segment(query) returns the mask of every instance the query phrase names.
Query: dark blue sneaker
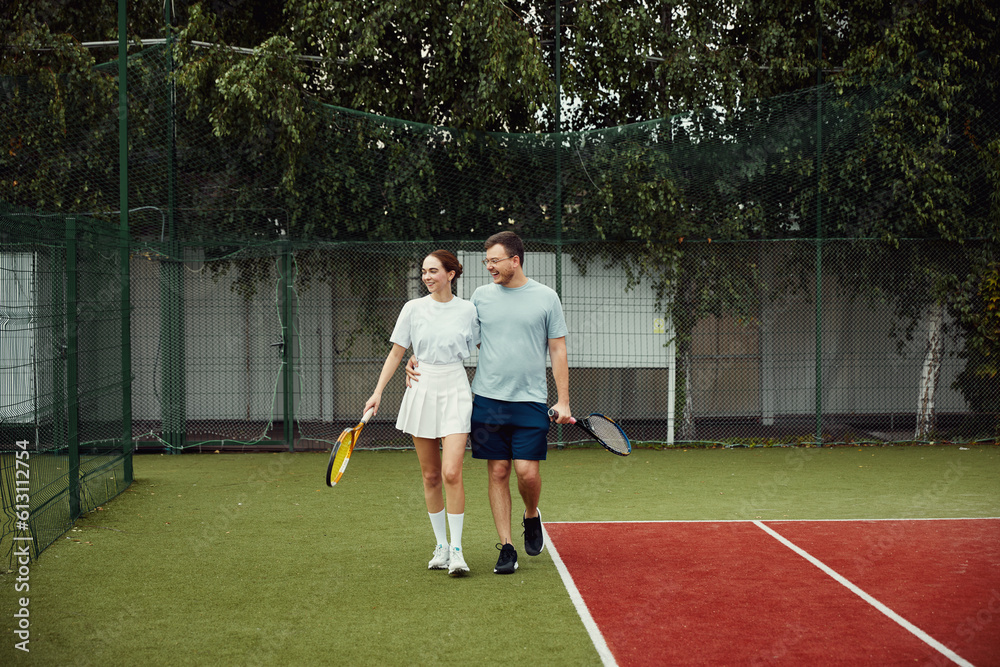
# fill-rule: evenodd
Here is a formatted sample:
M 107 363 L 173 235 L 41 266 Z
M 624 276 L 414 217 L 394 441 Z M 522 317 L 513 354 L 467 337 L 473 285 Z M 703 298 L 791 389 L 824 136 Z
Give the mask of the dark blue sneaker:
M 531 556 L 536 556 L 540 554 L 544 547 L 542 527 L 539 510 L 538 517 L 530 518 L 523 517 L 522 525 L 524 529 L 524 541 L 525 551 Z
M 518 567 L 516 549 L 510 544 L 499 545 L 499 542 L 496 546 L 500 551 L 500 555 L 493 571 L 498 574 L 513 574 Z

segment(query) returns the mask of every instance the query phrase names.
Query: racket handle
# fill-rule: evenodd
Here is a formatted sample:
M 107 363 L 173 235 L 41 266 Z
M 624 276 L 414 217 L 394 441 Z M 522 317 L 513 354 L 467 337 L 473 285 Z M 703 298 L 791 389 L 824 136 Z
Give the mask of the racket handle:
M 555 417 L 557 420 L 560 414 L 555 410 L 551 408 L 549 409 L 548 410 L 548 416 L 551 417 Z M 571 425 L 576 423 L 576 419 L 571 417 L 570 421 Z
M 367 423 L 373 415 L 374 413 L 374 408 L 371 408 L 367 411 L 366 411 L 362 418 L 361 422 L 367 424 Z

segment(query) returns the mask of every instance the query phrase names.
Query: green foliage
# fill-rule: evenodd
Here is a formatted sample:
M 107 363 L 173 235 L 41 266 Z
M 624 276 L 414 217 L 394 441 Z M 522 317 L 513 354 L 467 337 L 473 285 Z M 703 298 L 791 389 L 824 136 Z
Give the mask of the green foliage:
M 962 392 L 973 412 L 988 414 L 1000 414 L 1000 264 L 995 259 L 985 266 L 981 265 L 963 279 L 953 281 L 952 301 L 950 310 L 964 332 L 965 348 L 962 355 L 966 360 L 966 367 L 955 380 L 954 387 Z
M 525 10 L 531 3 L 504 3 L 488 0 L 475 0 L 459 3 L 436 0 L 406 0 L 398 3 L 367 0 L 322 3 L 305 0 L 290 0 L 285 9 L 291 25 L 288 33 L 302 53 L 322 53 L 322 62 L 310 73 L 309 92 L 330 104 L 419 122 L 480 130 L 520 132 L 537 128 L 536 111 L 548 103 L 554 93 L 547 68 L 542 59 L 540 37 Z
M 981 0 L 933 0 L 919 3 L 690 0 L 562 3 L 560 43 L 563 125 L 579 131 L 539 134 L 554 127 L 555 5 L 531 0 L 428 0 L 256 1 L 184 5 L 175 17 L 170 47 L 144 50 L 130 65 L 131 200 L 169 211 L 169 220 L 135 229 L 134 237 L 153 243 L 169 228 L 192 242 L 479 240 L 503 227 L 550 244 L 559 219 L 559 234 L 581 266 L 596 254 L 625 268 L 631 286 L 649 278 L 673 319 L 682 355 L 694 325 L 709 315 L 756 325 L 766 298 L 802 291 L 812 278 L 816 260 L 809 252 L 789 252 L 780 272 L 741 255 L 731 241 L 822 238 L 823 266 L 850 296 L 890 304 L 901 322 L 900 341 L 908 339 L 929 309 L 947 303 L 975 368 L 995 371 L 996 348 L 976 297 L 995 255 L 1000 216 L 1000 129 L 996 9 Z M 59 14 L 60 2 L 21 3 L 3 16 L 5 56 L 0 64 L 0 113 L 13 121 L 0 134 L 0 199 L 35 210 L 108 211 L 117 208 L 116 80 L 113 66 L 99 66 L 80 40 L 115 38 L 117 27 L 107 3 L 85 3 Z M 130 37 L 166 35 L 160 8 L 130 0 Z
M 853 79 L 846 86 L 886 86 L 883 82 L 898 76 L 901 84 L 893 86 L 886 101 L 867 112 L 872 126 L 836 176 L 836 201 L 841 210 L 840 227 L 846 235 L 884 239 L 863 279 L 854 283 L 879 289 L 879 296 L 893 303 L 899 317 L 910 322 L 907 336 L 933 302 L 946 306 L 965 342 L 966 369 L 955 382 L 974 411 L 996 412 L 1000 387 L 989 384 L 998 349 L 983 301 L 995 260 L 1000 222 L 996 183 L 1000 182 L 998 93 L 1000 89 L 991 73 L 1000 62 L 995 46 L 1000 38 L 996 9 L 982 2 L 943 1 L 862 8 L 870 10 L 890 27 L 867 48 L 853 51 L 846 62 Z M 918 246 L 905 243 L 904 238 L 940 238 L 946 243 Z
M 997 224 L 997 211 L 991 209 L 983 181 L 996 181 L 996 164 L 983 159 L 982 141 L 997 136 L 1000 119 L 996 116 L 998 84 L 989 74 L 1000 61 L 995 46 L 1000 36 L 996 12 L 984 2 L 944 1 L 893 6 L 885 36 L 867 48 L 854 50 L 847 59 L 846 86 L 878 86 L 898 78 L 905 84 L 893 87 L 889 99 L 868 112 L 873 127 L 846 166 L 862 190 L 882 206 L 853 222 L 865 224 L 856 230 L 859 235 L 882 238 L 892 243 L 903 237 L 937 237 L 952 241 L 985 237 Z
M 801 3 L 756 1 L 696 0 L 685 2 L 669 0 L 602 2 L 586 0 L 564 5 L 562 23 L 565 28 L 562 80 L 567 98 L 580 101 L 567 113 L 569 125 L 575 128 L 621 125 L 657 117 L 664 118 L 693 109 L 712 106 L 730 111 L 742 106 L 750 98 L 770 96 L 809 85 L 814 74 L 808 63 L 816 48 L 816 31 L 810 8 L 803 9 Z
M 973 343 L 987 360 L 987 364 L 976 374 L 993 377 L 1000 373 L 1000 263 L 993 263 L 983 278 L 979 291 L 983 304 L 983 310 L 976 327 L 978 337 Z
M 660 2 L 578 3 L 562 8 L 563 93 L 568 123 L 579 127 L 622 123 L 702 107 L 701 113 L 663 121 L 654 145 L 644 138 L 614 149 L 613 162 L 600 154 L 603 138 L 557 144 L 538 135 L 528 139 L 549 156 L 527 157 L 538 187 L 527 190 L 519 183 L 489 202 L 465 195 L 439 206 L 448 178 L 472 174 L 497 189 L 511 182 L 511 164 L 492 164 L 480 138 L 460 135 L 471 130 L 533 131 L 552 123 L 553 6 L 534 2 L 353 1 L 327 4 L 295 0 L 283 4 L 191 5 L 178 12 L 173 75 L 187 122 L 178 135 L 196 137 L 207 121 L 226 158 L 198 169 L 222 191 L 240 189 L 213 207 L 281 210 L 284 225 L 334 238 L 345 228 L 392 239 L 400 230 L 377 215 L 422 225 L 418 237 L 476 234 L 483 215 L 513 219 L 522 231 L 561 212 L 567 236 L 638 240 L 650 249 L 643 262 L 651 268 L 672 266 L 676 239 L 738 239 L 759 236 L 814 236 L 817 162 L 808 113 L 776 120 L 781 97 L 760 105 L 756 99 L 809 85 L 818 64 L 837 72 L 843 88 L 859 91 L 907 72 L 913 74 L 912 90 L 897 85 L 889 102 L 866 108 L 871 128 L 830 122 L 824 143 L 857 136 L 861 145 L 839 173 L 822 171 L 821 192 L 836 193 L 827 226 L 853 236 L 893 239 L 931 234 L 951 239 L 973 235 L 994 220 L 980 215 L 982 195 L 969 191 L 970 178 L 989 179 L 978 172 L 957 173 L 961 135 L 979 146 L 996 131 L 982 111 L 996 88 L 988 81 L 974 94 L 962 79 L 996 62 L 986 45 L 996 28 L 992 13 L 978 2 L 959 12 L 955 3 L 937 3 L 956 12 L 952 25 L 927 17 L 937 8 L 874 8 L 863 2 L 802 8 L 795 3 Z M 400 143 L 397 130 L 361 119 L 347 122 L 368 125 L 366 136 L 352 146 L 341 139 L 345 122 L 313 101 L 463 130 L 428 129 L 423 147 Z M 565 169 L 561 203 L 552 203 L 553 151 L 562 151 L 564 166 L 588 158 L 586 171 Z M 764 136 L 746 134 L 762 123 L 789 136 L 743 154 L 725 144 L 733 138 L 750 147 Z M 339 220 L 315 215 L 316 207 L 302 204 L 302 196 L 323 199 L 327 210 L 344 210 Z M 795 193 L 794 210 L 777 210 L 771 202 L 782 190 Z M 133 29 L 157 33 L 156 18 L 141 12 Z M 252 56 L 224 48 L 259 36 Z M 962 135 L 942 115 L 968 111 Z M 825 36 L 823 62 L 814 60 L 817 35 Z M 910 130 L 927 139 L 922 147 L 908 142 Z M 99 12 L 100 30 L 107 31 L 108 11 Z M 945 214 L 957 206 L 969 211 L 964 217 Z M 40 49 L 55 37 L 50 34 L 30 47 Z M 202 147 L 187 145 L 183 156 L 194 156 Z M 385 147 L 369 161 L 360 153 Z M 204 201 L 189 200 L 189 208 L 207 208 Z M 522 140 L 500 139 L 507 149 Z M 276 193 L 262 206 L 259 194 Z M 25 22 L 42 15 L 23 12 Z M 317 156 L 316 146 L 332 148 Z
M 118 92 L 112 78 L 94 69 L 94 59 L 67 35 L 52 34 L 45 25 L 38 25 L 10 37 L 0 73 L 6 75 L 0 82 L 0 115 L 5 119 L 0 157 L 0 200 L 37 209 L 91 210 L 102 197 L 102 191 L 110 186 L 111 166 L 104 157 L 113 137 L 106 131 L 116 127 L 113 111 Z M 86 184 L 81 186 L 79 175 L 87 173 Z
M 5 7 L 0 8 L 0 33 L 13 34 L 43 26 L 52 34 L 71 35 L 78 42 L 112 41 L 118 39 L 118 2 L 114 0 L 75 0 L 71 3 L 64 0 L 8 0 Z M 160 36 L 162 29 L 163 3 L 140 0 L 126 0 L 127 31 L 130 36 L 145 38 Z

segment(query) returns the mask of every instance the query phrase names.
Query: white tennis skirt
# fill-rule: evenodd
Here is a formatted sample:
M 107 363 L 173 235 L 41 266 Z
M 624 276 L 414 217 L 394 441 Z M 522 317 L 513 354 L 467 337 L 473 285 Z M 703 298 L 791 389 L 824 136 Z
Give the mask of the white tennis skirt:
M 419 379 L 405 390 L 395 428 L 413 436 L 425 438 L 437 438 L 456 433 L 469 433 L 471 428 L 472 395 L 465 367 L 461 362 L 449 364 L 420 364 L 417 369 L 420 374 Z

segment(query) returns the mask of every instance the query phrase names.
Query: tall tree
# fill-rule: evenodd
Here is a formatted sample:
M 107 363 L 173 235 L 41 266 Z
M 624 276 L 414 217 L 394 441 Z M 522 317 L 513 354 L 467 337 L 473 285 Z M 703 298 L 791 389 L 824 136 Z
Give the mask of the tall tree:
M 627 0 L 612 3 L 584 0 L 564 4 L 564 92 L 571 104 L 569 127 L 576 129 L 614 126 L 672 115 L 711 106 L 732 110 L 752 98 L 765 97 L 810 85 L 815 75 L 817 21 L 812 7 L 789 1 L 767 2 L 728 0 Z
M 253 223 L 231 216 L 202 224 L 205 233 L 240 229 L 261 239 L 276 234 L 270 211 L 280 210 L 290 231 L 375 238 L 476 236 L 510 219 L 529 232 L 560 217 L 567 235 L 640 243 L 630 267 L 656 277 L 665 294 L 689 296 L 688 313 L 734 313 L 733 292 L 756 290 L 760 279 L 724 253 L 719 241 L 782 237 L 817 238 L 817 201 L 825 201 L 824 227 L 843 238 L 882 238 L 882 250 L 871 252 L 869 283 L 913 322 L 946 308 L 974 346 L 993 344 L 975 318 L 997 252 L 998 202 L 997 58 L 997 12 L 983 0 L 766 2 L 762 0 L 561 0 L 561 98 L 554 87 L 555 7 L 554 0 L 426 0 L 315 2 L 307 1 L 219 0 L 176 4 L 173 73 L 184 120 L 176 137 L 189 209 L 269 209 Z M 94 211 L 110 183 L 105 148 L 114 142 L 113 79 L 79 43 L 114 39 L 117 29 L 109 3 L 42 0 L 3 8 L 2 115 L 15 119 L 2 136 L 7 152 L 0 156 L 0 199 L 36 208 Z M 828 145 L 806 131 L 821 102 L 795 99 L 820 73 L 830 82 L 829 96 L 875 91 L 866 126 L 840 134 L 858 141 L 839 164 L 821 163 Z M 908 238 L 940 238 L 954 253 L 931 258 L 916 253 L 897 270 L 908 289 L 882 289 L 877 274 L 881 259 Z M 129 0 L 131 35 L 163 35 L 162 4 Z M 164 155 L 166 132 L 143 129 L 141 113 L 135 130 L 144 169 Z M 480 133 L 552 130 L 555 100 L 563 100 L 564 127 L 587 132 L 571 138 Z M 329 105 L 427 124 L 415 126 L 332 109 Z M 457 195 L 448 186 L 463 179 L 477 186 Z M 557 188 L 552 175 L 556 153 L 564 170 Z M 498 145 L 518 159 L 496 160 Z M 853 260 L 831 253 L 832 266 Z M 761 137 L 762 127 L 788 138 Z
M 1000 232 L 1000 210 L 996 194 L 1000 176 L 996 154 L 1000 141 L 1000 87 L 992 73 L 1000 63 L 1000 25 L 996 9 L 987 3 L 941 0 L 917 3 L 856 3 L 846 20 L 871 34 L 883 30 L 866 48 L 854 48 L 847 57 L 845 86 L 892 88 L 885 101 L 870 113 L 871 129 L 832 179 L 843 228 L 848 234 L 883 239 L 882 256 L 891 253 L 911 258 L 909 262 L 894 262 L 901 272 L 894 288 L 878 290 L 911 329 L 920 321 L 928 329 L 926 353 L 918 400 L 916 437 L 921 438 L 933 431 L 935 398 L 948 312 L 965 342 L 968 371 L 975 377 L 976 347 L 989 344 L 969 309 L 996 262 Z M 879 288 L 890 262 L 875 261 L 867 285 Z M 906 239 L 940 239 L 942 243 L 912 245 L 899 249 Z M 913 285 L 916 289 L 900 289 L 900 285 Z

